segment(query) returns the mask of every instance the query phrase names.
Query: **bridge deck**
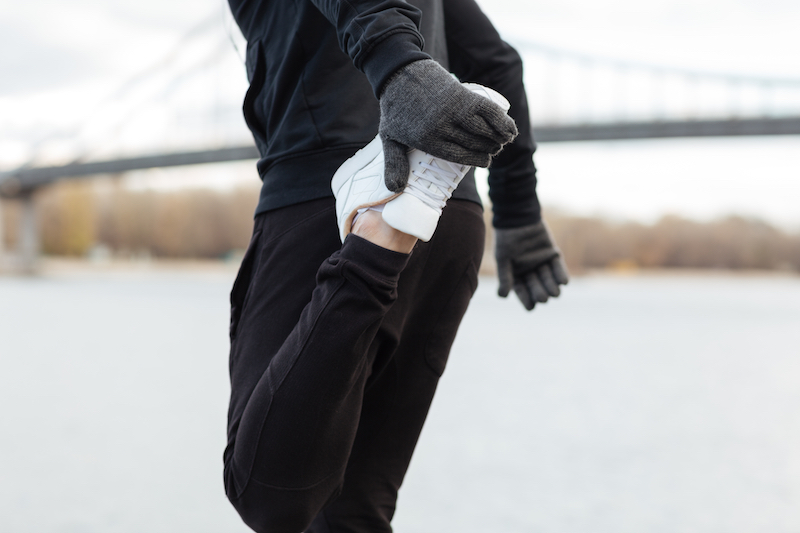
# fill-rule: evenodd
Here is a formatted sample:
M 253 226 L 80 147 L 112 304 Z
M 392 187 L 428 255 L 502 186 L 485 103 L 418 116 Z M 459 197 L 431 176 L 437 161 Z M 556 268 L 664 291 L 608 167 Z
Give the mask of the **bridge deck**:
M 732 136 L 800 135 L 800 117 L 710 120 L 662 121 L 552 125 L 534 127 L 534 133 L 537 143 L 584 141 L 600 141 L 689 137 Z M 25 196 L 37 188 L 64 178 L 79 178 L 102 174 L 111 174 L 150 168 L 201 164 L 253 159 L 259 158 L 255 147 L 251 145 L 217 149 L 163 154 L 95 162 L 75 163 L 59 166 L 21 168 L 10 172 L 0 173 L 0 196 L 6 197 Z

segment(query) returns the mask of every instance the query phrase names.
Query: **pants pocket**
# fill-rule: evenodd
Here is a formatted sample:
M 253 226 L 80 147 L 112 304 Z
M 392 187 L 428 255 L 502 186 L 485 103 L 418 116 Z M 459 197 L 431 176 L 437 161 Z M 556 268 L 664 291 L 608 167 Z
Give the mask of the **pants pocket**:
M 229 334 L 232 342 L 235 338 L 237 328 L 249 291 L 253 275 L 255 259 L 257 253 L 261 229 L 254 232 L 241 264 L 230 295 L 231 312 Z
M 470 263 L 446 304 L 442 306 L 440 314 L 436 321 L 436 328 L 432 331 L 425 348 L 425 360 L 432 371 L 439 376 L 443 375 L 451 347 L 454 341 L 459 326 L 477 286 L 478 280 L 478 269 L 474 263 Z

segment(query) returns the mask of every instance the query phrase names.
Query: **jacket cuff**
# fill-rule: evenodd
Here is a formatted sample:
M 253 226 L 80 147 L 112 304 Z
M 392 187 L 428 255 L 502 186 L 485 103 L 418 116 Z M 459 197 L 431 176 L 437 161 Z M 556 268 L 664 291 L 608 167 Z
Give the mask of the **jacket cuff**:
M 507 211 L 495 208 L 493 203 L 493 217 L 492 224 L 494 228 L 501 229 L 508 229 L 526 226 L 538 223 L 542 220 L 540 207 L 538 201 L 534 204 L 529 204 L 526 206 L 519 206 L 523 208 Z
M 362 69 L 373 89 L 375 96 L 379 98 L 385 84 L 398 70 L 410 63 L 417 61 L 432 58 L 422 50 L 423 44 L 420 40 L 419 34 L 404 30 L 399 30 L 388 36 L 375 45 L 363 62 Z
M 489 195 L 492 201 L 493 217 L 492 223 L 495 228 L 515 228 L 530 225 L 541 221 L 541 206 L 535 189 L 536 183 L 534 179 L 520 180 L 511 180 L 492 184 L 490 179 L 490 188 Z

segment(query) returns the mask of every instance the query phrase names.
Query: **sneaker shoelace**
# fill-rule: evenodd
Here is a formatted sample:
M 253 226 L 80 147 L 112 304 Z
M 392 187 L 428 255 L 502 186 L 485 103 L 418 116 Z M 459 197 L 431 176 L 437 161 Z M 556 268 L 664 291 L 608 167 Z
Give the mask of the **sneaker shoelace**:
M 458 179 L 464 174 L 464 166 L 436 158 L 431 163 L 421 162 L 417 165 L 424 170 L 413 169 L 412 174 L 418 179 L 410 180 L 404 192 L 413 195 L 434 209 L 441 211 L 452 194 Z

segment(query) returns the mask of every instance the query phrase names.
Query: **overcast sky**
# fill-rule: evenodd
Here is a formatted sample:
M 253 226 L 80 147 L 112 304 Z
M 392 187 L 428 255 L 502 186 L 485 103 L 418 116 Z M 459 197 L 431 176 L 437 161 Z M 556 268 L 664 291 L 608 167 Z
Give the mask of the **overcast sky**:
M 247 137 L 237 113 L 246 85 L 239 57 L 227 41 L 225 4 L 217 0 L 28 0 L 0 3 L 0 135 L 0 169 L 10 168 L 36 154 L 42 161 L 68 159 L 81 150 L 93 157 L 148 148 L 147 141 L 170 145 L 196 141 L 180 132 L 204 130 L 199 117 L 212 105 L 219 107 L 215 121 L 234 124 L 215 136 L 219 144 Z M 580 143 L 543 145 L 538 156 L 543 201 L 575 210 L 649 219 L 668 211 L 704 218 L 734 211 L 800 227 L 800 210 L 787 206 L 786 198 L 800 199 L 800 139 L 793 137 L 760 139 L 653 141 L 618 143 Z M 479 2 L 511 43 L 533 42 L 592 55 L 702 71 L 800 78 L 800 1 L 786 0 L 486 0 Z M 181 70 L 197 77 L 195 89 L 169 89 L 169 77 Z M 163 69 L 127 92 L 120 84 L 161 61 Z M 165 58 L 187 32 L 203 21 L 211 21 L 175 57 Z M 546 83 L 534 68 L 536 59 L 525 54 L 531 66 L 526 82 L 532 94 Z M 194 63 L 214 55 L 219 66 L 205 77 L 191 69 Z M 33 150 L 34 142 L 60 134 L 60 138 Z M 164 108 L 179 116 L 166 125 Z M 171 132 L 162 138 L 151 134 L 155 130 Z M 669 191 L 663 186 L 673 178 Z
M 800 76 L 800 61 L 795 60 L 800 46 L 800 2 L 792 0 L 557 0 L 485 0 L 480 3 L 498 27 L 510 38 L 520 37 L 585 52 L 677 66 L 755 74 Z M 223 14 L 224 4 L 219 0 L 60 0 L 27 0 L 23 2 L 4 2 L 0 9 L 0 44 L 4 51 L 0 59 L 2 71 L 16 74 L 0 78 L 0 94 L 5 95 L 22 90 L 40 90 L 65 83 L 131 71 L 150 63 L 194 24 L 214 13 Z

